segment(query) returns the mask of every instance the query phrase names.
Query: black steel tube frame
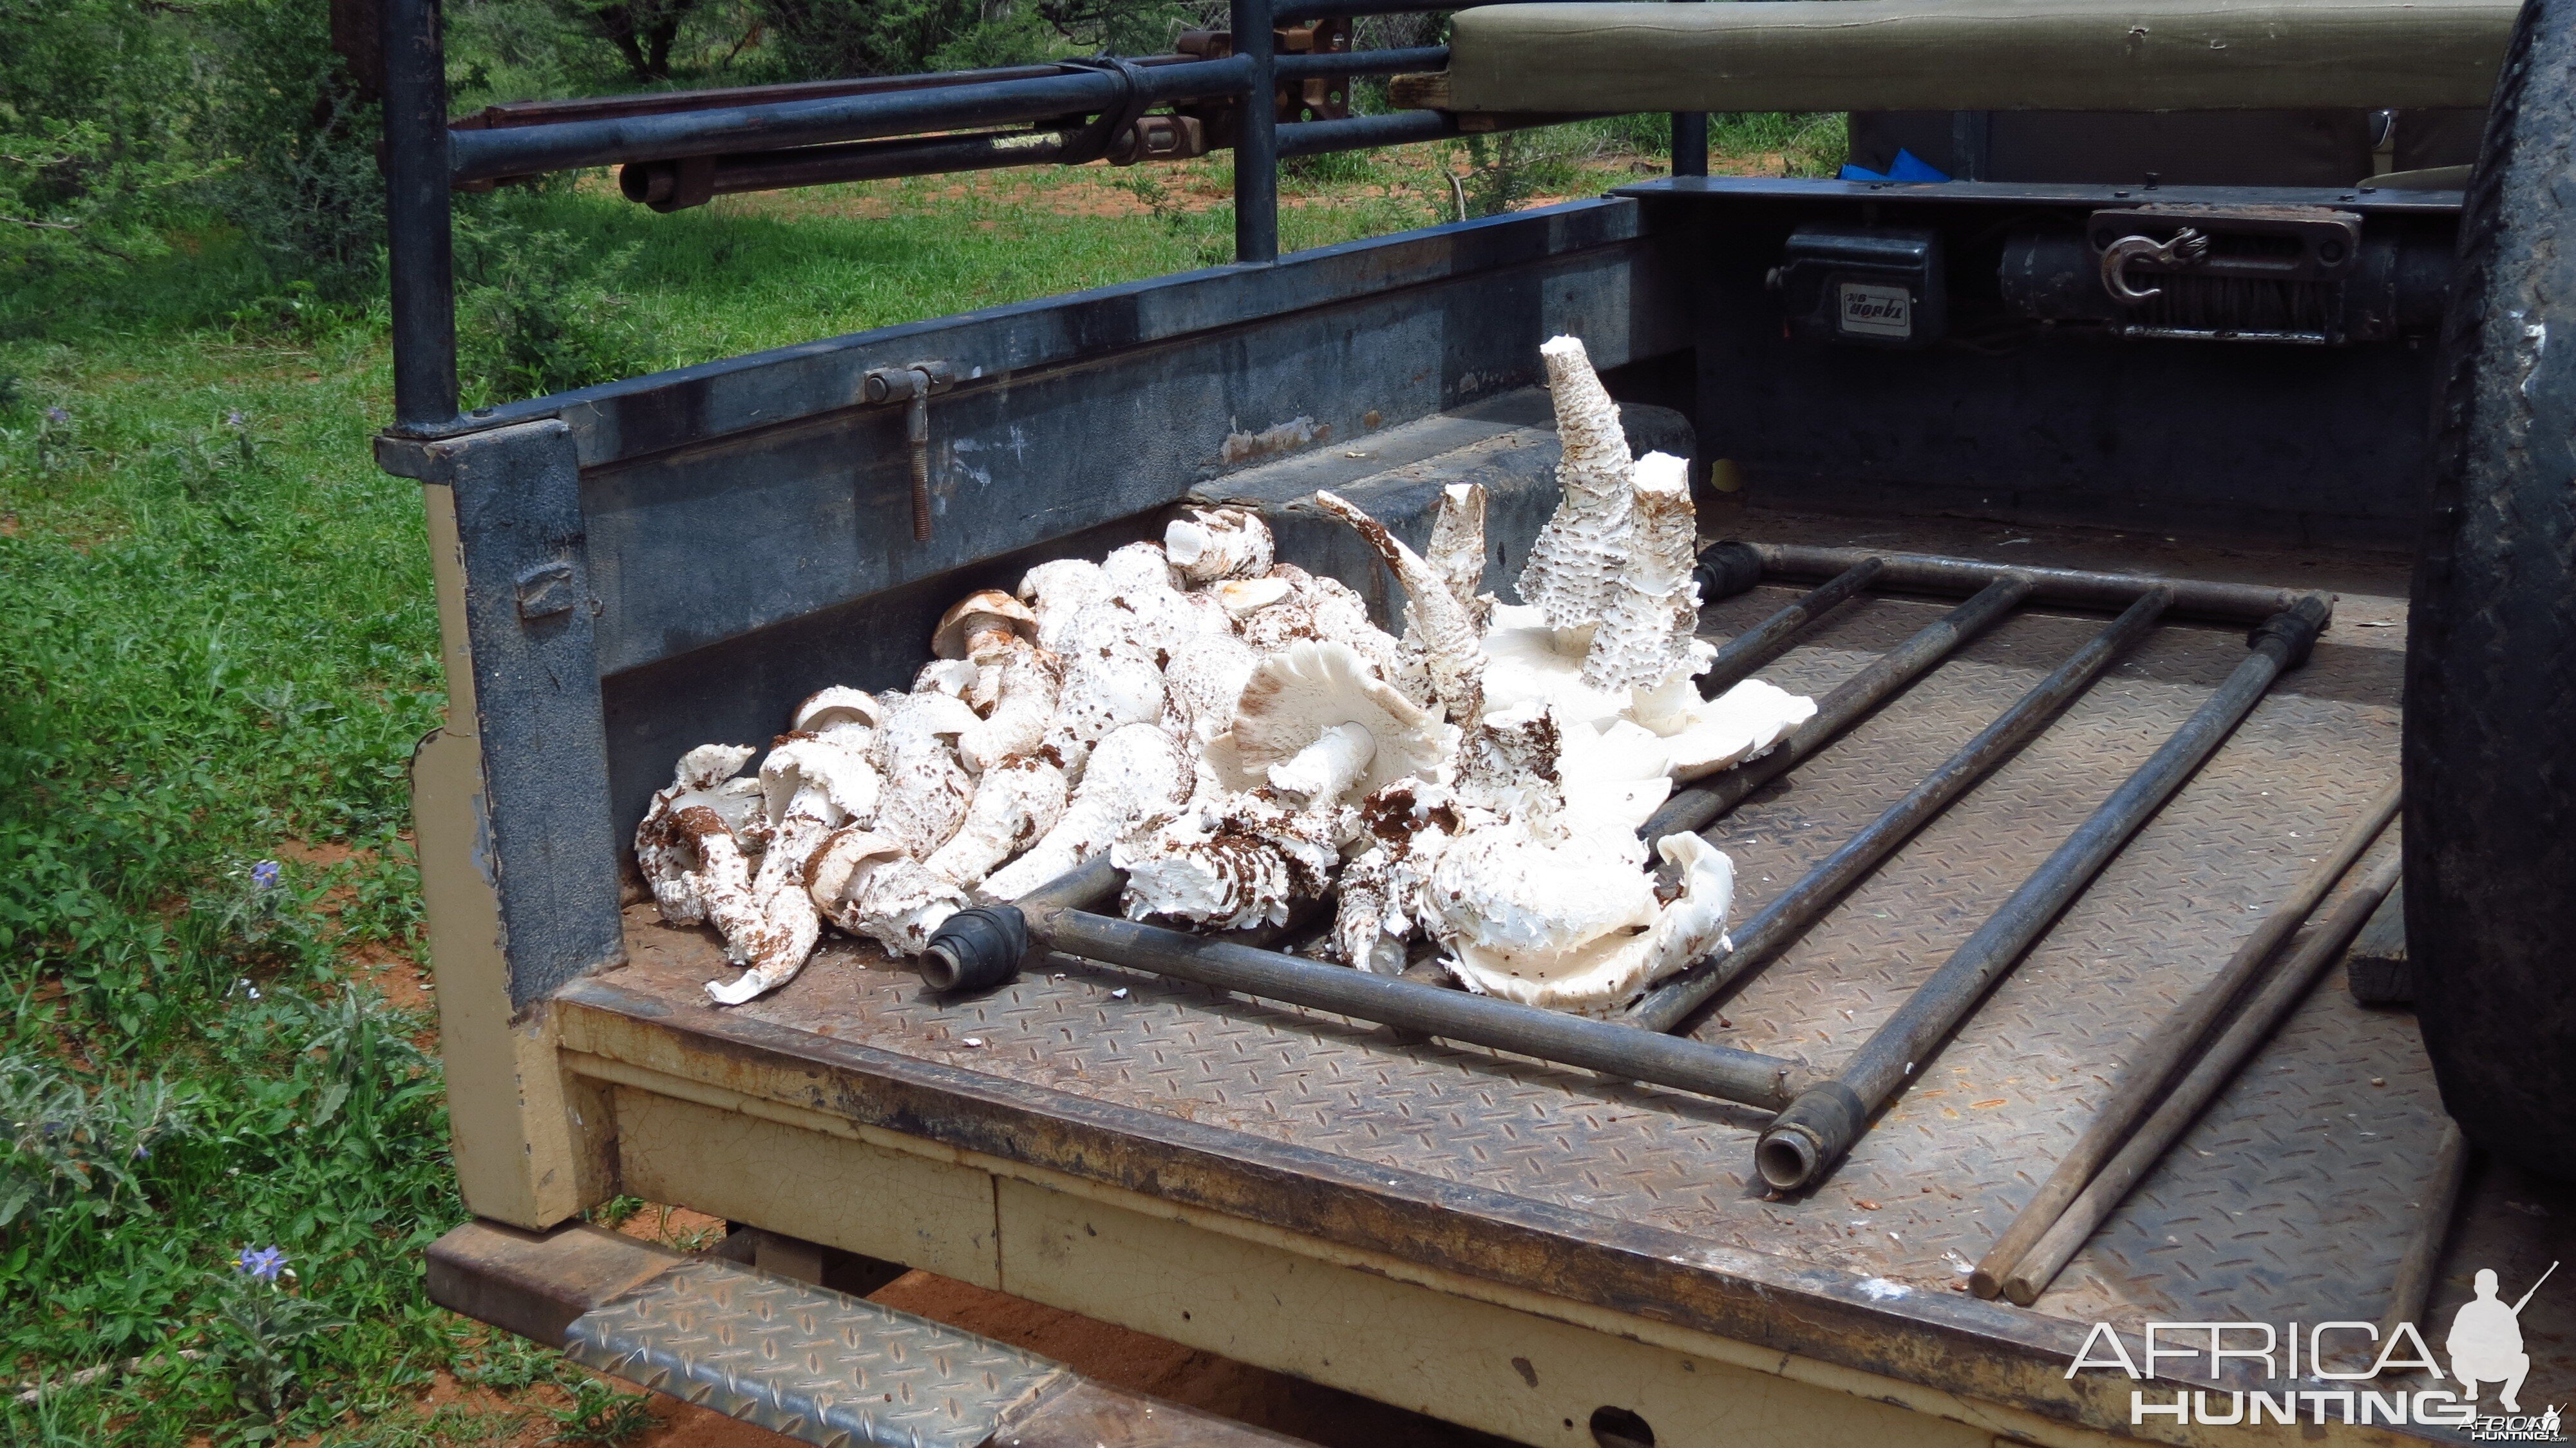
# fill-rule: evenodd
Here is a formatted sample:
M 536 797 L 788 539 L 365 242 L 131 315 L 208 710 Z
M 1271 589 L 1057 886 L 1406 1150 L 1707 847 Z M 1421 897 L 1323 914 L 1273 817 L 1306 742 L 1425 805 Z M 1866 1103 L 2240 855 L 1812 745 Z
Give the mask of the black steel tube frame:
M 2254 625 L 2295 606 L 2306 595 L 2300 590 L 2078 570 L 2026 567 L 1928 555 L 1874 554 L 1867 550 L 1790 544 L 1757 543 L 1749 545 L 1760 555 L 1765 575 L 1792 578 L 1830 578 L 1868 557 L 1881 557 L 1884 567 L 1877 583 L 1883 588 L 1949 595 L 1969 593 L 2005 576 L 2028 580 L 2031 601 L 2112 609 L 2123 608 L 2153 586 L 2173 589 L 2172 616 Z
M 1869 1126 L 1870 1119 L 1903 1085 L 2120 849 L 2202 765 L 2260 700 L 2280 674 L 2301 664 L 2332 613 L 2326 596 L 2310 594 L 2263 622 L 2249 638 L 2250 655 L 2172 737 L 2099 806 L 1972 936 L 1893 1013 L 1833 1076 L 1809 1088 L 1765 1131 L 1756 1147 L 1756 1167 L 1767 1184 L 1784 1192 L 1812 1185 L 1835 1165 Z
M 1273 99 L 1277 90 L 1273 0 L 1231 0 L 1229 14 L 1236 61 L 1248 67 L 1238 94 L 1244 98 L 1236 110 L 1234 197 L 1237 263 L 1269 263 L 1278 256 L 1278 126 Z
M 1031 942 L 1061 952 L 1440 1037 L 1768 1109 L 1778 1109 L 1794 1100 L 1811 1075 L 1800 1063 L 1747 1051 L 1635 1030 L 1622 1025 L 1319 962 L 1084 911 L 1054 898 L 1023 897 L 1016 907 Z
M 1369 50 L 1278 55 L 1273 62 L 1274 76 L 1280 81 L 1355 75 L 1391 75 L 1417 71 L 1445 69 L 1450 49 L 1444 45 Z
M 1052 163 L 1062 155 L 1071 131 L 1012 132 L 871 141 L 713 157 L 705 196 L 734 194 L 856 181 L 963 172 Z M 682 161 L 631 162 L 621 173 L 621 187 L 627 199 L 659 208 L 655 184 L 672 185 L 663 174 L 689 163 Z
M 1670 1031 L 1682 1025 L 1721 990 L 1785 949 L 1849 890 L 1917 832 L 2045 729 L 2065 707 L 2094 683 L 2104 668 L 2155 626 L 2171 602 L 2170 588 L 2151 589 L 1898 801 L 1756 914 L 1735 936 L 1733 948 L 1659 983 L 1627 1011 L 1626 1021 L 1653 1031 Z
M 394 348 L 395 430 L 442 423 L 456 416 L 458 403 L 449 186 L 450 146 L 438 0 L 386 0 L 381 10 L 384 65 L 389 297 Z
M 1703 177 L 1708 174 L 1709 136 L 1709 118 L 1706 112 L 1672 113 L 1671 174 L 1677 177 L 1688 176 Z
M 1869 556 L 1773 614 L 1760 624 L 1729 641 L 1716 655 L 1709 670 L 1696 681 L 1703 695 L 1714 698 L 1753 673 L 1788 644 L 1791 638 L 1809 623 L 1836 608 L 1870 585 L 1883 570 L 1883 561 Z
M 522 127 L 456 130 L 449 135 L 450 180 L 463 183 L 585 167 L 1049 121 L 1117 106 L 1130 100 L 1130 79 L 1107 69 L 1080 69 L 1053 76 L 707 110 L 619 117 Z M 1139 70 L 1133 84 L 1146 105 L 1199 97 L 1242 94 L 1260 72 L 1253 60 L 1242 56 Z
M 1971 598 L 1847 680 L 1820 703 L 1816 714 L 1760 757 L 1716 776 L 1713 783 L 1676 791 L 1638 831 L 1645 839 L 1701 830 L 1751 794 L 1818 751 L 1855 722 L 1910 685 L 1951 652 L 2021 603 L 2032 587 L 2028 578 L 2009 574 L 1989 582 Z

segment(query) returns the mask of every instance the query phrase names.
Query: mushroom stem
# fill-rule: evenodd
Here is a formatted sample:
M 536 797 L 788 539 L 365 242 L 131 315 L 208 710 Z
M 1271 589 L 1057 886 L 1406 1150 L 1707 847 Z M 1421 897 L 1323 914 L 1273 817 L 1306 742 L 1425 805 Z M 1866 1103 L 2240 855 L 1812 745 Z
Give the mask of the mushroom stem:
M 1471 726 L 1481 717 L 1483 654 L 1465 606 L 1441 575 L 1372 516 L 1329 491 L 1320 490 L 1313 496 L 1318 506 L 1352 527 L 1397 575 L 1408 595 L 1408 623 L 1421 635 L 1434 693 L 1452 722 Z
M 1446 486 L 1424 557 L 1468 612 L 1470 625 L 1481 634 L 1488 622 L 1495 599 L 1481 590 L 1486 548 L 1486 494 L 1481 484 L 1469 483 Z
M 1270 783 L 1276 790 L 1303 797 L 1314 805 L 1329 806 L 1362 777 L 1375 756 L 1375 737 L 1364 724 L 1348 722 L 1325 728 L 1315 741 L 1290 759 L 1271 765 L 1266 773 Z

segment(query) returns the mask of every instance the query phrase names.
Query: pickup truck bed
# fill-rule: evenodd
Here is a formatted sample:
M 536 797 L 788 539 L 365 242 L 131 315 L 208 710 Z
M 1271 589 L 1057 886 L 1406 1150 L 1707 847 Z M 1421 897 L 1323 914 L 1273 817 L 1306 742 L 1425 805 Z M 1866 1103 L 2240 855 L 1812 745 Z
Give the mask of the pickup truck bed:
M 1331 1276 L 1337 1267 L 1632 1336 L 1658 1324 L 1695 1371 L 1773 1371 L 1930 1410 L 1951 1423 L 1906 1419 L 1906 1441 L 2056 1440 L 2072 1427 L 2128 1431 L 2131 1383 L 2115 1373 L 2065 1371 L 2093 1321 L 2136 1335 L 2150 1322 L 2379 1320 L 2427 1206 L 2444 1117 L 2410 1015 L 2358 1006 L 2330 975 L 2030 1310 L 1968 1296 L 1966 1274 L 2103 1102 L 2124 1061 L 2395 776 L 2404 634 L 2403 561 L 2369 553 L 2285 555 L 1947 521 L 1907 526 L 1754 512 L 1728 520 L 1744 536 L 2342 589 L 2333 629 L 2091 886 L 1815 1193 L 1781 1200 L 1751 1170 L 1763 1112 L 1468 1047 L 1400 1041 L 1386 1029 L 1068 957 L 981 997 L 941 1000 L 871 946 L 834 938 L 791 985 L 750 1006 L 716 1011 L 700 983 L 727 974 L 715 936 L 626 909 L 627 962 L 558 993 L 569 1069 L 614 1089 L 626 1189 L 979 1281 L 1519 1437 L 1563 1395 L 1625 1400 L 1435 1336 L 1435 1319 L 1348 1295 L 1266 1303 L 1261 1272 L 1194 1261 L 1180 1239 L 1251 1242 Z M 1828 1066 L 1847 1055 L 2245 656 L 2241 629 L 2172 623 L 2122 660 L 2035 742 L 1934 823 L 1699 1027 L 1700 1037 Z M 2100 627 L 2100 616 L 2024 608 L 1710 832 L 1737 861 L 1739 921 L 1858 829 Z M 2424 1322 L 2434 1341 L 2477 1266 L 2524 1284 L 2570 1247 L 2571 1195 L 2494 1167 L 2473 1175 Z M 1873 594 L 1815 623 L 1762 676 L 1819 696 L 1949 605 Z M 2521 1320 L 2535 1365 L 2525 1402 L 2576 1397 L 2576 1293 L 2541 1293 Z M 1796 595 L 1774 582 L 1706 609 L 1702 632 L 1723 641 Z M 1279 1313 L 1334 1319 L 1284 1332 Z M 1090 1248 L 1111 1216 L 1119 1252 Z M 2364 864 L 2395 851 L 2393 826 Z

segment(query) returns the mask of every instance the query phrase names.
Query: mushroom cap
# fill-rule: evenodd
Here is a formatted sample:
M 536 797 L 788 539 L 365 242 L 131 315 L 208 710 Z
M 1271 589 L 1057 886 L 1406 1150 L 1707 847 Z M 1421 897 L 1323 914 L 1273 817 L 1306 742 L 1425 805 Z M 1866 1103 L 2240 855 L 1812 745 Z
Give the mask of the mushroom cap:
M 875 696 L 861 690 L 845 686 L 831 686 L 816 692 L 798 705 L 791 719 L 791 730 L 799 732 L 819 733 L 842 725 L 857 724 L 873 728 L 882 724 L 886 712 Z
M 817 907 L 828 911 L 838 903 L 855 869 L 868 860 L 905 854 L 903 846 L 893 838 L 862 827 L 852 826 L 835 831 L 809 859 L 806 876 L 807 891 Z
M 1229 615 L 1236 618 L 1244 617 L 1290 597 L 1295 590 L 1289 579 L 1273 575 L 1255 578 L 1225 580 L 1216 585 L 1215 591 L 1221 603 Z
M 939 659 L 964 659 L 967 655 L 967 640 L 972 633 L 983 627 L 1006 627 L 1033 644 L 1037 638 L 1037 616 L 1033 610 L 1007 592 L 989 589 L 971 594 L 944 613 L 933 634 L 932 651 Z
M 1369 765 L 1349 792 L 1362 795 L 1407 775 L 1445 783 L 1460 739 L 1457 728 L 1417 705 L 1373 674 L 1367 659 L 1349 645 L 1335 641 L 1301 640 L 1261 661 L 1243 687 L 1229 731 L 1212 743 L 1208 756 L 1230 788 L 1250 790 L 1264 781 L 1270 765 L 1292 759 L 1334 725 L 1355 723 L 1367 729 L 1376 743 Z

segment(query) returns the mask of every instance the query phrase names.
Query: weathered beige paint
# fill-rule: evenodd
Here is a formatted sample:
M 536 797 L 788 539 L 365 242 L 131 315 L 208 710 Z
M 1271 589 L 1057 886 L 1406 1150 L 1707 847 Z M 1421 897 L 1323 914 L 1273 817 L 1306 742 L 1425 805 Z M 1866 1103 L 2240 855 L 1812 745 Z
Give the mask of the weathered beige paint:
M 622 1178 L 626 1191 L 653 1201 L 685 1204 L 696 1210 L 857 1253 L 910 1265 L 985 1287 L 997 1287 L 993 1180 L 987 1173 L 621 1086 L 615 1091 Z
M 1995 1433 L 1744 1368 L 1441 1293 L 1018 1182 L 1000 1182 L 1003 1290 L 1534 1445 L 1590 1448 L 1592 1413 L 1603 1406 L 1636 1412 L 1651 1426 L 1657 1448 L 1855 1448 L 1989 1448 Z
M 1434 1268 L 1160 1200 L 1096 1182 L 911 1137 L 588 1052 L 578 1025 L 565 1060 L 574 1072 L 620 1085 L 621 1125 L 639 1120 L 640 1096 L 660 1095 L 788 1129 L 774 1136 L 728 1126 L 745 1145 L 718 1165 L 666 1156 L 652 1169 L 656 1198 L 727 1216 L 729 1220 L 924 1266 L 917 1256 L 856 1246 L 836 1235 L 855 1217 L 906 1212 L 903 1181 L 887 1172 L 890 1158 L 917 1157 L 963 1179 L 995 1180 L 1001 1248 L 987 1275 L 968 1279 L 1200 1346 L 1171 1327 L 1160 1308 L 1130 1319 L 1114 1301 L 1066 1298 L 1008 1245 L 1025 1231 L 1031 1206 L 1050 1197 L 1078 1201 L 1170 1227 L 1176 1240 L 1198 1243 L 1187 1289 L 1166 1278 L 1162 1298 L 1199 1290 L 1230 1273 L 1258 1274 L 1284 1258 L 1379 1298 L 1395 1331 L 1429 1343 L 1445 1341 L 1455 1313 L 1479 1307 L 1503 1311 L 1504 1321 L 1639 1355 L 1628 1380 L 1651 1383 L 1685 1357 L 1714 1382 L 1761 1381 L 1765 1394 L 1733 1413 L 1788 1412 L 1778 1405 L 1808 1400 L 1821 1421 L 1852 1403 L 1896 1411 L 1897 1432 L 1838 1440 L 1879 1448 L 1894 1444 L 2008 1441 L 2056 1448 L 2102 1448 L 2115 1440 L 2035 1414 Z M 1385 1396 L 1353 1358 L 1293 1367 L 1246 1348 L 1243 1358 L 1371 1396 Z M 1409 1405 L 1456 1422 L 1477 1422 L 1486 1408 L 1461 1390 L 1456 1401 Z M 1153 1264 L 1123 1257 L 1113 1271 L 1133 1277 L 1145 1303 Z M 712 1204 L 728 1189 L 749 1200 L 739 1215 Z M 867 1155 L 842 1154 L 828 1137 L 877 1149 Z M 1722 1387 L 1691 1412 L 1708 1415 L 1730 1391 Z M 756 1193 L 725 1186 L 748 1178 L 766 1184 Z M 1045 1198 L 1022 1198 L 1020 1184 L 1044 1189 Z M 1243 1265 L 1207 1268 L 1240 1253 Z M 801 1181 L 792 1191 L 777 1186 L 791 1176 Z
M 552 1016 L 541 1007 L 514 1021 L 510 1007 L 497 880 L 490 873 L 489 830 L 464 613 L 464 579 L 452 488 L 423 485 L 448 691 L 447 720 L 416 749 L 412 764 L 413 813 L 456 1164 L 463 1201 L 477 1216 L 533 1229 L 551 1226 L 614 1193 L 613 1122 L 605 1091 L 561 1071 Z
M 2046 109 L 2133 111 L 2275 108 L 2485 107 L 2520 6 L 2511 0 L 1745 0 L 1728 4 L 1518 4 L 1461 11 L 1452 21 L 1447 89 L 1456 110 L 1494 112 Z

